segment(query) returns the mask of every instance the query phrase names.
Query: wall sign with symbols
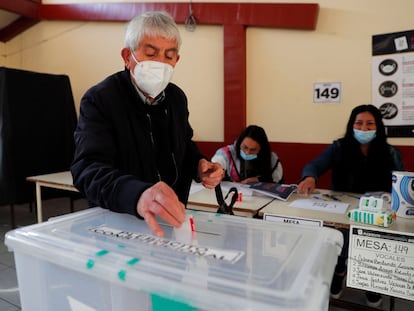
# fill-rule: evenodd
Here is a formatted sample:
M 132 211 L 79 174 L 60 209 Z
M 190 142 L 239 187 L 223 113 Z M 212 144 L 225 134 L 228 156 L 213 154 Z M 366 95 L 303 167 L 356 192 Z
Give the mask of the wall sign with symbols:
M 351 226 L 350 231 L 347 282 L 347 286 L 379 293 L 414 301 L 414 234 L 396 232 L 384 229 L 372 230 L 371 228 L 356 226 Z
M 413 111 L 414 99 L 414 30 L 408 30 L 399 32 L 380 34 L 372 36 L 372 103 L 377 106 L 381 112 L 388 137 L 414 137 L 414 115 Z
M 339 82 L 325 82 L 323 83 L 314 83 L 314 87 L 313 102 L 316 103 L 340 103 L 341 101 L 341 83 Z

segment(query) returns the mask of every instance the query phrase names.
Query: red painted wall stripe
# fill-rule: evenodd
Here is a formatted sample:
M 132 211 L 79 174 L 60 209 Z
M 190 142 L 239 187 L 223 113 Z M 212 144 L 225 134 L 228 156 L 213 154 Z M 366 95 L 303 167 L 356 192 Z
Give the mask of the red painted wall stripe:
M 192 8 L 193 14 L 199 23 L 204 24 L 237 24 L 249 26 L 300 29 L 305 29 L 312 30 L 316 28 L 319 6 L 318 4 L 286 3 L 262 4 L 264 3 L 193 3 Z M 73 20 L 117 21 L 127 21 L 136 15 L 146 11 L 161 10 L 167 11 L 175 18 L 178 23 L 183 23 L 189 14 L 189 3 L 88 3 L 82 4 L 78 4 L 48 5 L 41 5 L 39 11 L 39 18 L 44 19 Z

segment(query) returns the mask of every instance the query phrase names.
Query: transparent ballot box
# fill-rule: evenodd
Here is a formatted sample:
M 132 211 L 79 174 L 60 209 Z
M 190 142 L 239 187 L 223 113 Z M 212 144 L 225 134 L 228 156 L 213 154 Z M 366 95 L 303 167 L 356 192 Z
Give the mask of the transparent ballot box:
M 130 215 L 116 213 L 100 208 L 93 208 L 79 212 L 54 218 L 46 222 L 16 229 L 6 234 L 5 243 L 14 254 L 22 307 L 22 311 L 37 310 L 75 310 L 96 311 L 115 310 L 125 311 L 134 310 L 186 310 L 242 311 L 247 310 L 328 310 L 330 285 L 335 265 L 343 243 L 340 231 L 328 228 L 300 226 L 205 212 L 187 211 L 194 221 L 195 231 L 186 228 L 176 229 L 161 221 L 161 225 L 165 233 L 162 238 L 153 235 L 144 221 Z

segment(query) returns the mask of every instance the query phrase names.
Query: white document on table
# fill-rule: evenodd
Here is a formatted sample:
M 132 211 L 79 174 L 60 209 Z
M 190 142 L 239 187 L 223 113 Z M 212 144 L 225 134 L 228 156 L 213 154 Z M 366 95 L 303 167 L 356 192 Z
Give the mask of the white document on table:
M 315 199 L 298 199 L 294 201 L 289 205 L 289 206 L 297 208 L 301 208 L 305 209 L 314 210 L 333 213 L 342 214 L 344 214 L 349 206 L 349 205 L 350 204 L 336 201 L 327 201 Z
M 245 196 L 252 196 L 253 194 L 253 190 L 248 187 L 250 186 L 242 184 L 233 182 L 226 181 L 222 181 L 220 184 L 223 194 L 224 195 L 233 187 L 237 189 L 239 193 L 241 193 Z M 197 183 L 193 182 L 191 185 L 190 191 L 190 195 L 198 192 L 202 190 L 207 189 L 201 183 Z M 260 194 L 256 196 L 261 196 Z
M 206 188 L 200 183 L 192 183 L 191 186 L 190 191 L 190 195 L 200 191 Z
M 221 187 L 223 192 L 226 193 L 233 187 L 237 189 L 238 193 L 242 193 L 244 197 L 245 196 L 252 196 L 253 194 L 253 190 L 248 187 L 250 186 L 243 184 L 234 182 L 226 181 L 222 181 L 221 183 Z

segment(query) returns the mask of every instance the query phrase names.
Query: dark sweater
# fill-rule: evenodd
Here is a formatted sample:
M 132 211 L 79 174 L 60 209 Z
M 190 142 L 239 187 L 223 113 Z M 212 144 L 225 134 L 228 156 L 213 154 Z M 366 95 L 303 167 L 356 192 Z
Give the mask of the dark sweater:
M 305 166 L 302 173 L 302 178 L 311 176 L 317 179 L 328 170 L 332 168 L 332 176 L 331 189 L 337 191 L 343 191 L 361 193 L 372 191 L 380 191 L 391 192 L 392 170 L 404 170 L 402 159 L 399 150 L 392 146 L 387 144 L 381 146 L 381 149 L 374 151 L 370 150 L 369 156 L 365 156 L 361 153 L 358 142 L 345 142 L 343 138 L 335 141 L 324 150 L 322 154 Z

